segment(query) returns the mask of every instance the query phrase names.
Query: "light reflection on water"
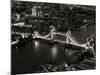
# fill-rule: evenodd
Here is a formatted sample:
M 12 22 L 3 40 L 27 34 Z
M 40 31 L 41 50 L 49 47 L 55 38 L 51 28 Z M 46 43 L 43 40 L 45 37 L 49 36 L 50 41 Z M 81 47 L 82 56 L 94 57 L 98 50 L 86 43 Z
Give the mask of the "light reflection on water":
M 54 45 L 51 50 L 52 57 L 55 58 L 56 58 L 57 54 L 57 47 L 58 46 Z
M 39 46 L 39 42 L 37 41 L 36 41 L 34 42 L 35 46 L 36 50 Z
M 57 45 L 54 44 L 53 46 L 49 46 L 44 44 L 43 43 L 41 44 L 41 42 L 38 41 L 36 41 L 37 40 L 33 41 L 34 42 L 34 48 L 35 48 L 34 51 L 35 51 L 36 55 L 42 54 L 42 57 L 44 54 L 47 54 L 48 55 L 49 54 L 51 57 L 52 60 L 56 60 L 58 54 L 58 48 Z M 50 51 L 50 53 L 48 53 L 48 54 L 46 52 L 49 52 Z M 47 47 L 46 46 L 47 46 Z M 51 47 L 51 48 L 50 47 Z M 43 53 L 43 54 L 42 53 Z

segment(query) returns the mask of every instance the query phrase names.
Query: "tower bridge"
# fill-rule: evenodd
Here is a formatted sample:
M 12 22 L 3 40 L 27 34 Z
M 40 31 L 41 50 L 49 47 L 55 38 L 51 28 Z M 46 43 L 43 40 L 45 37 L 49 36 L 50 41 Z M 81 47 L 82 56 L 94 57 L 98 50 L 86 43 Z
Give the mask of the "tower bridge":
M 51 30 L 50 33 L 49 32 L 46 36 L 45 34 L 44 36 L 39 34 L 38 31 L 35 31 L 33 35 L 33 38 L 38 38 L 46 40 L 51 40 L 61 43 L 67 44 L 71 44 L 75 46 L 84 47 L 86 50 L 88 48 L 86 44 L 82 44 L 76 41 L 74 37 L 71 35 L 71 31 L 69 31 L 65 34 L 58 32 L 53 31 L 55 30 Z M 62 37 L 66 37 L 66 40 L 61 41 L 63 40 L 54 39 L 55 35 L 61 35 Z

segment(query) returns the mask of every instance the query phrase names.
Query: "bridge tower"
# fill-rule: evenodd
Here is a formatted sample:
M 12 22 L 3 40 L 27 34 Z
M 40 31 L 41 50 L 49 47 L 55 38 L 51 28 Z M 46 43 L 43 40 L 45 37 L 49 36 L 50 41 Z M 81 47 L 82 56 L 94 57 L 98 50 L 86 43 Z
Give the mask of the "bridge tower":
M 54 38 L 54 34 L 55 30 L 54 26 L 50 26 L 51 30 L 50 29 L 51 37 L 52 41 Z
M 69 42 L 68 33 L 66 33 L 66 42 L 68 45 Z
M 69 44 L 70 44 L 71 41 L 69 37 L 71 37 L 68 35 L 72 33 L 71 32 L 69 29 L 68 32 L 66 34 L 66 43 Z

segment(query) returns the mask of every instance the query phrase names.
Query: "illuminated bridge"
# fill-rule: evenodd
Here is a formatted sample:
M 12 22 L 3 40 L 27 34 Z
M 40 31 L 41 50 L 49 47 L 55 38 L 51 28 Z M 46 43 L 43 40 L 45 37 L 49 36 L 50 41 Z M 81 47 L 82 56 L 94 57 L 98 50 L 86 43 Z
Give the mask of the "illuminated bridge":
M 51 30 L 51 32 L 44 36 L 39 34 L 36 30 L 35 33 L 34 31 L 33 38 L 38 38 L 46 40 L 53 40 L 53 41 L 62 43 L 71 44 L 76 46 L 83 47 L 87 49 L 88 47 L 87 48 L 86 44 L 82 44 L 76 41 L 74 37 L 71 35 L 71 31 L 69 31 L 65 34 L 57 32 L 54 32 L 54 30 Z M 64 41 L 56 39 L 55 38 L 56 35 L 60 35 L 67 38 L 65 39 L 67 40 L 62 40 Z

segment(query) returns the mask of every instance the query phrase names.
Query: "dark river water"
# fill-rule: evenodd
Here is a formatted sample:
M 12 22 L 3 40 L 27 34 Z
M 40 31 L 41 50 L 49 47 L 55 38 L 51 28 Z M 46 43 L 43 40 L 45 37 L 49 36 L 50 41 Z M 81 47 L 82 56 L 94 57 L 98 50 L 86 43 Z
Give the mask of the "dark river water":
M 19 47 L 13 47 L 12 50 L 12 73 L 27 73 L 36 72 L 36 70 L 38 70 L 37 66 L 42 65 L 49 64 L 47 63 L 54 64 L 60 64 L 64 63 L 66 59 L 65 58 L 65 46 L 63 45 L 50 44 L 41 42 L 37 40 L 34 40 L 30 41 Z M 81 42 L 81 43 L 85 43 L 86 42 L 86 38 L 90 36 L 93 33 L 95 33 L 95 28 L 93 24 L 91 27 L 87 27 L 86 29 L 81 30 L 72 32 L 72 36 L 76 38 L 75 39 Z M 74 59 L 73 56 L 72 58 Z
M 33 40 L 29 42 L 24 45 L 23 45 L 20 47 L 12 48 L 12 65 L 13 71 L 22 72 L 26 71 L 24 72 L 30 71 L 31 68 L 35 66 L 44 65 L 49 63 L 53 64 L 57 63 L 55 64 L 60 64 L 64 62 L 65 60 L 65 55 L 64 50 L 65 52 L 65 47 L 60 45 L 53 44 L 53 45 L 45 43 L 39 42 L 41 41 Z

